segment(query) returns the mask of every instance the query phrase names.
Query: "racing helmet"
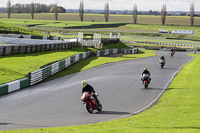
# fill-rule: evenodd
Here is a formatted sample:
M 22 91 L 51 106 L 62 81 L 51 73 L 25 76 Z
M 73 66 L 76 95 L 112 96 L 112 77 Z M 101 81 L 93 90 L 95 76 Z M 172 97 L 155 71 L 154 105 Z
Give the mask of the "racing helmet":
M 84 80 L 81 82 L 81 86 L 84 87 L 88 84 L 86 80 Z
M 147 68 L 144 68 L 144 70 L 147 70 Z

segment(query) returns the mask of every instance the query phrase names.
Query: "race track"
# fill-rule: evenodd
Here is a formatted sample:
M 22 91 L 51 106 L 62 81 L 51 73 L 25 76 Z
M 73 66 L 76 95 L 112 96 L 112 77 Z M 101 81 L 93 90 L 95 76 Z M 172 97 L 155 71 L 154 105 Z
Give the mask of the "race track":
M 120 118 L 140 111 L 146 107 L 156 99 L 160 94 L 164 92 L 164 89 L 176 71 L 184 64 L 190 61 L 193 58 L 184 53 L 176 53 L 172 59 L 168 52 L 157 52 L 166 56 L 167 62 L 164 69 L 160 69 L 158 62 L 159 56 L 150 57 L 141 59 L 131 60 L 107 64 L 74 74 L 51 81 L 40 84 L 0 97 L 0 130 L 4 130 L 28 128 L 56 127 L 61 126 L 84 124 L 99 122 Z M 95 89 L 103 106 L 103 111 L 98 113 L 94 112 L 94 114 L 89 114 L 86 110 L 80 99 L 81 95 L 81 89 L 80 82 L 84 79 L 88 81 Z M 144 67 L 146 67 L 150 70 L 152 81 L 148 89 L 144 89 L 140 77 Z

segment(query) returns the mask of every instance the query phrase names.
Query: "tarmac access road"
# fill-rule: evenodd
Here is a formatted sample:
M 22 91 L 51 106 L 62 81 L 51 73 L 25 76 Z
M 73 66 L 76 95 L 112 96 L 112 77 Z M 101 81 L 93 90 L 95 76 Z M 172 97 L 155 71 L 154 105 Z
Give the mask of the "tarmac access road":
M 169 82 L 182 65 L 192 60 L 192 57 L 183 52 L 177 52 L 171 59 L 169 52 L 158 52 L 158 56 L 144 58 L 140 59 L 123 61 L 115 63 L 110 63 L 93 68 L 44 83 L 38 84 L 28 88 L 0 97 L 0 130 L 5 130 L 29 128 L 34 128 L 53 127 L 73 125 L 86 124 L 99 122 L 122 118 L 123 117 L 138 113 L 143 110 L 151 106 L 164 92 Z M 82 80 L 87 80 L 95 89 L 103 106 L 102 112 L 95 112 L 92 114 L 88 113 L 80 98 L 81 96 L 81 86 L 80 84 Z M 150 70 L 152 81 L 148 89 L 144 89 L 143 85 L 140 79 L 144 67 L 146 67 Z M 159 65 L 158 60 L 160 54 L 164 55 L 167 61 L 164 69 L 161 69 Z

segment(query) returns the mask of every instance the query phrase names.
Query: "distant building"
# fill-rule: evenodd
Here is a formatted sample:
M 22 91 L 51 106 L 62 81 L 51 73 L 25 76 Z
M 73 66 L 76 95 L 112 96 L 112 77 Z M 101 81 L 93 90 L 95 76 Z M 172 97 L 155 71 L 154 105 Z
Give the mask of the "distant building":
M 190 34 L 195 34 L 195 31 L 193 30 L 174 30 L 170 33 L 175 34 L 187 34 L 192 35 Z
M 168 33 L 168 30 L 159 29 L 159 33 Z

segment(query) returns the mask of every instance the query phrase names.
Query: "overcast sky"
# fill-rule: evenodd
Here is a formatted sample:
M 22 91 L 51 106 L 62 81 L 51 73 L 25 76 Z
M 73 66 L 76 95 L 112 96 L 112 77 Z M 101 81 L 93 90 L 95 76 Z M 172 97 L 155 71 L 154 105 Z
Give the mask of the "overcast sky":
M 138 10 L 148 11 L 149 10 L 157 11 L 160 10 L 162 5 L 166 3 L 167 7 L 167 11 L 189 11 L 191 3 L 194 3 L 195 9 L 195 11 L 200 11 L 200 0 L 83 0 L 84 2 L 84 9 L 104 9 L 104 7 L 105 3 L 109 3 L 110 10 L 132 10 L 134 4 L 137 4 Z M 67 9 L 77 9 L 79 8 L 80 0 L 10 0 L 12 5 L 18 3 L 31 3 L 31 1 L 35 2 L 33 3 L 38 3 L 53 4 L 57 2 L 58 6 L 62 6 Z M 8 0 L 0 0 L 1 2 L 0 7 L 6 7 L 7 3 Z

